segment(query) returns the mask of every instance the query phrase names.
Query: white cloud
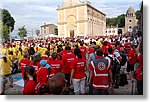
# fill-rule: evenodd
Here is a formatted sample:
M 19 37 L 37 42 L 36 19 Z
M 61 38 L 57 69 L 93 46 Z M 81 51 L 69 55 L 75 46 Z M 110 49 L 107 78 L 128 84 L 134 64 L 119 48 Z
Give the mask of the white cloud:
M 57 12 L 56 10 L 58 5 L 63 4 L 61 3 L 65 0 L 2 0 L 1 3 L 2 6 L 9 11 L 14 18 L 16 22 L 15 28 L 18 29 L 18 27 L 23 26 L 21 25 L 26 25 L 27 28 L 40 28 L 40 25 L 44 23 L 44 22 L 48 23 L 52 23 L 57 24 Z M 92 3 L 90 4 L 106 14 L 108 18 L 109 17 L 114 17 L 120 14 L 125 13 L 128 7 L 130 6 L 137 7 L 134 9 L 138 9 L 139 3 L 143 0 L 88 0 Z M 85 0 L 80 0 L 83 1 Z

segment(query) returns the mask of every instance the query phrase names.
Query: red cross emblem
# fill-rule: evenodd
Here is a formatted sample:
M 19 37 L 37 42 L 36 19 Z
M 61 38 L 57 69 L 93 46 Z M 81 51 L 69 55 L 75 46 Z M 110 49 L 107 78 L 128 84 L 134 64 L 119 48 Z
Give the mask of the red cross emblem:
M 99 62 L 98 65 L 98 69 L 100 70 L 104 70 L 106 66 L 105 63 L 101 62 Z

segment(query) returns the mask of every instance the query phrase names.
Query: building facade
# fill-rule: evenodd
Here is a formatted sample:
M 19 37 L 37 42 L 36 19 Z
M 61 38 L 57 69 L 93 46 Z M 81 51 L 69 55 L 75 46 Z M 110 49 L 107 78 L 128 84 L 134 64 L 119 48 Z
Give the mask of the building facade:
M 64 0 L 64 1 L 63 5 L 58 7 L 57 12 L 58 10 L 58 36 L 61 37 L 73 37 L 82 34 L 87 34 L 89 36 L 97 36 L 105 34 L 106 30 L 106 15 L 92 6 L 90 4 L 88 1 L 84 0 L 84 2 L 82 2 L 79 0 Z
M 131 7 L 127 10 L 125 18 L 125 32 L 136 32 L 137 26 L 137 21 L 135 13 L 135 10 Z
M 45 36 L 51 34 L 55 34 L 55 30 L 57 27 L 57 26 L 53 24 L 49 24 L 43 23 L 45 24 L 41 26 L 41 32 L 42 36 Z

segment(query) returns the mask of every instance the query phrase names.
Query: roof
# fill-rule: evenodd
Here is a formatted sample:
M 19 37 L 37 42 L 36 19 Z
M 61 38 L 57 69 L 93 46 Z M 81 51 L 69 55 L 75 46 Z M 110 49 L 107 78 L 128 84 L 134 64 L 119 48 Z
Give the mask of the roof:
M 58 27 L 56 25 L 52 24 L 45 24 L 40 27 L 43 27 L 53 26 Z
M 128 14 L 131 13 L 135 13 L 135 11 L 130 5 L 130 9 L 129 7 L 126 13 Z

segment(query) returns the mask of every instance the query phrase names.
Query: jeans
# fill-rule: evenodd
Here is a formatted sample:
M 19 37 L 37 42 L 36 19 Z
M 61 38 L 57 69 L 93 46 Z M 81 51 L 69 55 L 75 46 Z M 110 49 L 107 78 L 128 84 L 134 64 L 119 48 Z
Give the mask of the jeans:
M 85 77 L 81 79 L 72 79 L 74 90 L 75 95 L 84 94 L 85 94 Z

